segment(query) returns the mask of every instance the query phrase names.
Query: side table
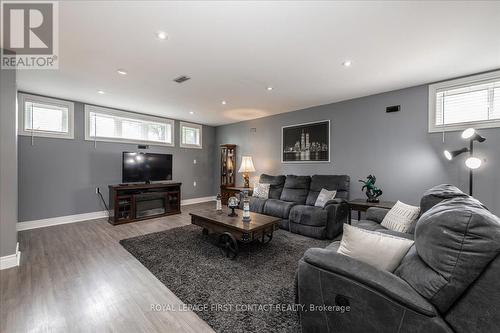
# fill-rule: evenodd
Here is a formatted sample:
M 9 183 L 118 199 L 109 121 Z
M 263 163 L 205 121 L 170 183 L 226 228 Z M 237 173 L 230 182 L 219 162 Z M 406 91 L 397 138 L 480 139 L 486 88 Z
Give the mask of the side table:
M 354 199 L 349 201 L 348 201 L 350 208 L 349 220 L 349 224 L 351 224 L 351 215 L 353 210 L 357 211 L 358 213 L 358 221 L 360 220 L 362 211 L 365 212 L 369 209 L 367 208 L 376 207 L 381 208 L 390 209 L 394 206 L 396 202 L 390 201 L 381 201 L 377 203 L 371 202 L 367 202 L 366 199 Z
M 236 187 L 227 187 L 221 186 L 221 196 L 222 200 L 221 200 L 223 205 L 227 205 L 227 200 L 228 202 L 229 197 L 234 196 L 238 197 L 241 192 L 247 191 L 248 195 L 252 195 L 253 189 L 254 188 Z

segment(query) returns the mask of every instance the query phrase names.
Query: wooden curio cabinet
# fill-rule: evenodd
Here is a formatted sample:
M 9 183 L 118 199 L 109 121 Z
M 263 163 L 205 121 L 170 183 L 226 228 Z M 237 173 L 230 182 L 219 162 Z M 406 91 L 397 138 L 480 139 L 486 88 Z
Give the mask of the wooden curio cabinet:
M 222 203 L 227 205 L 227 201 L 229 193 L 225 189 L 229 187 L 235 187 L 236 161 L 236 145 L 232 144 L 225 144 L 220 146 L 221 170 L 220 174 Z

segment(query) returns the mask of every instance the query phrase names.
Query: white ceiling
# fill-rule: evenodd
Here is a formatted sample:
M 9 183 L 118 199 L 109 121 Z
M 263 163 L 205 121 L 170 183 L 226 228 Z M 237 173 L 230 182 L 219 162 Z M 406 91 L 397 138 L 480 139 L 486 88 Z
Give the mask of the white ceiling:
M 19 70 L 18 85 L 20 90 L 212 125 L 218 125 L 265 116 L 489 70 L 500 68 L 500 2 L 407 1 L 388 1 L 348 2 L 334 1 L 248 2 L 73 1 L 60 3 L 60 70 Z M 171 80 L 181 75 L 192 76 L 191 80 L 179 85 Z M 157 40 L 154 33 L 159 30 L 167 31 L 169 38 L 164 41 Z M 122 77 L 115 72 L 119 68 L 125 68 L 129 74 Z M 346 69 L 341 62 L 350 58 L 354 64 Z M 96 94 L 99 89 L 105 90 L 105 95 Z M 265 90 L 268 85 L 274 87 L 272 91 Z

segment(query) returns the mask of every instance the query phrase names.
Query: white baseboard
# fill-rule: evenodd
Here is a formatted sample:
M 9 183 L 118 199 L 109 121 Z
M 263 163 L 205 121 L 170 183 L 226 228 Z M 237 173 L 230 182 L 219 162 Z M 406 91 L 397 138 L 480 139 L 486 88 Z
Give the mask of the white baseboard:
M 19 266 L 20 263 L 21 253 L 19 250 L 19 243 L 17 243 L 16 248 L 16 253 L 15 253 L 11 255 L 0 257 L 0 270 L 6 269 L 14 267 Z
M 181 206 L 194 204 L 206 202 L 213 201 L 217 200 L 215 196 L 207 196 L 209 197 L 204 197 L 189 199 L 181 200 Z
M 46 227 L 70 223 L 86 221 L 100 218 L 104 218 L 108 216 L 108 211 L 100 211 L 98 212 L 94 212 L 72 215 L 56 217 L 37 220 L 27 221 L 17 223 L 17 230 L 20 231 L 26 230 Z
M 79 222 L 87 221 L 102 218 L 108 217 L 108 211 L 97 211 L 99 212 L 94 212 L 72 215 L 49 218 L 37 220 L 27 221 L 17 223 L 17 230 L 20 231 L 53 226 L 63 224 Z M 206 202 L 215 200 L 215 196 L 211 196 L 207 197 L 203 197 L 199 198 L 187 199 L 181 201 L 181 206 L 193 204 Z

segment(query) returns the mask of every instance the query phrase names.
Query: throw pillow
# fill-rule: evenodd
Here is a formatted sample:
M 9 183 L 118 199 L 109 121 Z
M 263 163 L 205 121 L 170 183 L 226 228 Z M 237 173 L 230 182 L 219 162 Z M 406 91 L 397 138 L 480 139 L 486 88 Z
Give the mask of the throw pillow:
M 390 211 L 386 215 L 381 223 L 382 226 L 388 229 L 395 231 L 406 233 L 413 229 L 413 227 L 417 220 L 420 212 L 420 208 L 418 207 L 405 204 L 399 201 L 390 209 Z
M 255 197 L 263 199 L 268 199 L 269 194 L 270 184 L 263 184 L 256 182 L 254 185 L 252 196 Z
M 367 230 L 344 224 L 343 231 L 343 236 L 339 247 L 337 253 L 345 255 L 366 263 L 375 267 L 381 270 L 392 272 L 397 268 L 403 258 L 415 241 L 379 232 Z
M 315 206 L 323 208 L 328 201 L 334 199 L 336 195 L 337 191 L 336 190 L 330 191 L 327 190 L 323 188 L 320 192 L 316 200 L 315 205 Z

